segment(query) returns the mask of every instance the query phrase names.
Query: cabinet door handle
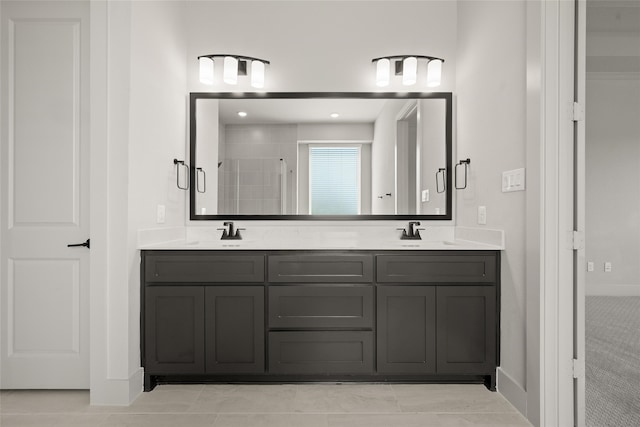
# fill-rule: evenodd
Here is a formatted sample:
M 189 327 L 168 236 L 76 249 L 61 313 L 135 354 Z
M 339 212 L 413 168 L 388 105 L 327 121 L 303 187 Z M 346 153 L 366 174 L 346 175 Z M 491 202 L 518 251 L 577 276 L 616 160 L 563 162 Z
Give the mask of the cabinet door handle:
M 90 239 L 87 239 L 84 243 L 74 244 L 68 244 L 67 247 L 85 247 L 89 249 L 90 247 Z

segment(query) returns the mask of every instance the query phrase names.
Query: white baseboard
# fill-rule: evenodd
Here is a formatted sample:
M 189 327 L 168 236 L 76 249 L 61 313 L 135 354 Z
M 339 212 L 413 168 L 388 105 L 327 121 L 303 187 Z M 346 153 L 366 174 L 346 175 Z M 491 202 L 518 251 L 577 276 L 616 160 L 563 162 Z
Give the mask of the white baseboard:
M 106 379 L 101 381 L 93 382 L 90 387 L 90 404 L 96 406 L 128 406 L 142 393 L 143 385 L 143 369 L 139 368 L 127 379 Z
M 522 415 L 526 417 L 527 407 L 527 393 L 521 386 L 499 367 L 497 368 L 497 389 Z
M 640 296 L 640 284 L 614 284 L 586 284 L 586 296 Z

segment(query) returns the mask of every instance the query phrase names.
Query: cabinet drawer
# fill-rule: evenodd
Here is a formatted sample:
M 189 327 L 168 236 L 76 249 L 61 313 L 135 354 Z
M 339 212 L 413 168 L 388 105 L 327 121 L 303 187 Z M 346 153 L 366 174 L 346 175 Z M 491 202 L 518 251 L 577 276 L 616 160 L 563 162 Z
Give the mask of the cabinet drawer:
M 303 332 L 269 332 L 269 373 L 288 374 L 360 374 L 373 372 L 373 333 L 361 331 L 334 331 L 312 332 L 307 331 Z
M 264 269 L 264 255 L 236 254 L 223 255 L 202 253 L 203 254 L 168 254 L 158 253 L 145 256 L 145 281 L 149 283 L 159 283 L 172 282 L 176 283 L 219 282 L 230 283 L 247 282 L 252 283 L 264 281 L 265 274 Z
M 269 273 L 268 277 L 270 282 L 297 283 L 365 283 L 373 281 L 373 259 L 371 255 L 363 254 L 307 254 L 273 255 L 268 257 Z
M 269 312 L 269 328 L 373 328 L 373 287 L 369 285 L 360 286 L 340 285 L 310 286 L 279 286 L 270 286 L 268 290 Z
M 465 282 L 488 283 L 496 282 L 497 259 L 492 255 L 378 255 L 377 260 L 377 281 L 381 283 L 399 282 L 404 283 L 412 282 L 424 283 Z

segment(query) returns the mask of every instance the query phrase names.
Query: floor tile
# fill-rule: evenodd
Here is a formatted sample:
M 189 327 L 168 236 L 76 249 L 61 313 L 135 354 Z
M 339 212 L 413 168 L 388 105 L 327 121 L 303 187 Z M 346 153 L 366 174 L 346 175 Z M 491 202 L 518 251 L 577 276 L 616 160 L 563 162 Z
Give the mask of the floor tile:
M 293 404 L 296 393 L 296 385 L 206 385 L 197 399 L 189 410 L 190 412 L 209 413 L 280 413 L 293 412 Z
M 214 427 L 328 427 L 327 416 L 323 414 L 219 414 L 215 422 Z
M 87 427 L 92 427 L 101 426 L 104 421 L 108 418 L 109 414 L 51 414 L 16 414 L 2 415 L 0 418 L 0 426 L 5 427 Z
M 10 393 L 3 393 L 1 402 L 0 411 L 4 414 L 39 413 L 56 413 L 85 412 L 89 407 L 89 392 L 85 390 L 15 390 Z
M 515 412 L 515 408 L 498 393 L 487 390 L 483 385 L 451 384 L 438 385 L 434 384 L 419 384 L 413 385 L 401 384 L 392 386 L 398 400 L 398 404 L 403 412 L 452 413 L 494 413 Z
M 298 412 L 343 413 L 391 413 L 400 412 L 394 392 L 390 385 L 370 385 L 348 384 L 338 385 L 320 384 L 312 385 L 299 385 L 295 399 L 294 410 Z
M 111 414 L 99 427 L 177 427 L 181 426 L 196 427 L 213 427 L 216 417 L 214 414 L 186 414 L 183 413 L 179 414 Z

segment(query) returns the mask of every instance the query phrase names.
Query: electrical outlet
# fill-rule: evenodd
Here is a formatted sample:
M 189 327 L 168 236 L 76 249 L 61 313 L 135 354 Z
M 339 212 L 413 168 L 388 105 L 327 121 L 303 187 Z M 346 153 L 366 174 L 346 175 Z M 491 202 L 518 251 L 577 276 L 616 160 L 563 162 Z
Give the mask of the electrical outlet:
M 478 209 L 478 220 L 477 218 L 478 224 L 485 225 L 487 220 L 486 206 L 479 206 Z
M 163 205 L 159 204 L 158 206 L 157 204 L 157 223 L 160 224 L 164 224 L 165 222 L 165 217 L 166 209 L 165 205 Z
M 608 273 L 612 271 L 612 263 L 610 262 L 605 262 L 604 267 L 604 271 Z
M 594 264 L 594 262 L 590 261 L 587 264 L 587 271 L 589 272 L 593 272 L 595 267 Z

